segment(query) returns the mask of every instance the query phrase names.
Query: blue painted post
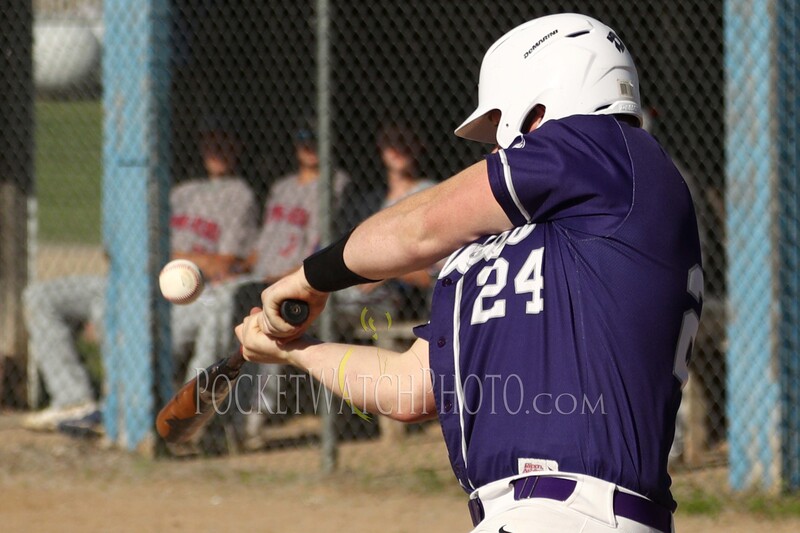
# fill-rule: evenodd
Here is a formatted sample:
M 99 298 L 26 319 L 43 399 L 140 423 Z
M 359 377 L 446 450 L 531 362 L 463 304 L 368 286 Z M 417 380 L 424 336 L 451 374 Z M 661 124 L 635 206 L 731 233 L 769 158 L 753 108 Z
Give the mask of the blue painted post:
M 153 450 L 153 416 L 162 399 L 168 396 L 171 375 L 168 306 L 158 294 L 157 273 L 169 255 L 168 211 L 169 171 L 169 0 L 143 0 L 133 4 L 126 0 L 106 0 L 104 7 L 105 36 L 103 66 L 105 124 L 104 128 L 103 235 L 110 262 L 103 348 L 106 370 L 106 396 L 104 418 L 107 433 L 111 440 L 129 449 Z
M 800 208 L 797 179 L 798 145 L 798 64 L 800 11 L 795 0 L 726 0 L 724 14 L 725 24 L 727 213 L 729 311 L 727 365 L 730 483 L 737 490 L 756 488 L 775 491 L 800 488 L 800 330 L 800 241 Z

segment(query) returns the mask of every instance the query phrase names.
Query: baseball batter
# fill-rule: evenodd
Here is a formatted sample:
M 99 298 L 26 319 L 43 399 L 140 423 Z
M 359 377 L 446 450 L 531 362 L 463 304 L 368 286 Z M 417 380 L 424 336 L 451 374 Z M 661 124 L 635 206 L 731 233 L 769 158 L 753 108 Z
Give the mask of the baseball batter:
M 359 407 L 410 421 L 438 414 L 455 476 L 470 496 L 469 505 L 476 532 L 520 533 L 538 531 L 671 531 L 674 504 L 666 465 L 687 365 L 701 310 L 703 283 L 697 225 L 689 191 L 679 172 L 655 139 L 642 129 L 638 77 L 631 57 L 617 33 L 599 21 L 574 13 L 535 19 L 507 33 L 489 49 L 482 64 L 478 108 L 455 132 L 462 137 L 497 144 L 495 152 L 452 178 L 370 218 L 343 239 L 307 259 L 301 269 L 265 290 L 263 312 L 258 308 L 236 328 L 248 359 L 265 362 L 283 360 L 309 370 L 337 394 L 344 394 Z M 429 324 L 418 328 L 419 338 L 407 353 L 389 353 L 317 342 L 280 319 L 275 309 L 286 297 L 307 300 L 313 318 L 323 309 L 327 293 L 355 283 L 397 276 L 450 254 L 435 288 Z

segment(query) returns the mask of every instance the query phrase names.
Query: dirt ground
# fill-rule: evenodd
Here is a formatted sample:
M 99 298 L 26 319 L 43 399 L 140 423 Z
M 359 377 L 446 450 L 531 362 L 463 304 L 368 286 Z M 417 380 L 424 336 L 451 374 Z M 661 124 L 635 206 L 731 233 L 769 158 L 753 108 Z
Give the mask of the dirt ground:
M 337 473 L 326 477 L 319 472 L 319 449 L 315 444 L 299 448 L 204 459 L 149 459 L 105 447 L 101 441 L 78 441 L 61 435 L 32 433 L 19 428 L 20 415 L 16 413 L 0 414 L 0 530 L 5 532 L 60 531 L 102 532 L 253 531 L 290 533 L 322 530 L 330 532 L 380 531 L 390 533 L 425 531 L 470 531 L 464 496 L 451 475 L 437 427 L 425 433 L 409 437 L 404 443 L 389 445 L 375 441 L 342 444 Z M 773 533 L 800 531 L 800 519 L 768 520 L 727 508 L 714 516 L 677 515 L 677 530 L 685 532 L 729 531 L 736 532 L 769 530 Z M 686 483 L 679 474 L 675 484 Z

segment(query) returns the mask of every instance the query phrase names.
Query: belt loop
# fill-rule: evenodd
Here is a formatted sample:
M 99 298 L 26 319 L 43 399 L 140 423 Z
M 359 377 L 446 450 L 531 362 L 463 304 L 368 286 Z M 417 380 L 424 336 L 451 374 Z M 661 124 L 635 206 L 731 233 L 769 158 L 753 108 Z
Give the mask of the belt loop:
M 469 510 L 471 519 L 473 524 L 473 527 L 477 527 L 478 525 L 483 519 L 485 515 L 482 503 L 478 497 L 469 500 L 468 505 Z

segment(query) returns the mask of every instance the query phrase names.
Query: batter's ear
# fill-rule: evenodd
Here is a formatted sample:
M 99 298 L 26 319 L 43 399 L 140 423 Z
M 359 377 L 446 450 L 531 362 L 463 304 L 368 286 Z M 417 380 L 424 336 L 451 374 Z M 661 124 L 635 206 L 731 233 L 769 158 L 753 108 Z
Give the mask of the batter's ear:
M 528 133 L 536 129 L 539 125 L 544 117 L 547 108 L 541 104 L 536 104 L 528 114 L 523 122 L 520 130 L 523 134 Z
M 623 122 L 633 127 L 637 128 L 641 127 L 639 120 L 635 116 L 624 114 L 616 114 L 612 116 L 614 116 L 618 121 Z

